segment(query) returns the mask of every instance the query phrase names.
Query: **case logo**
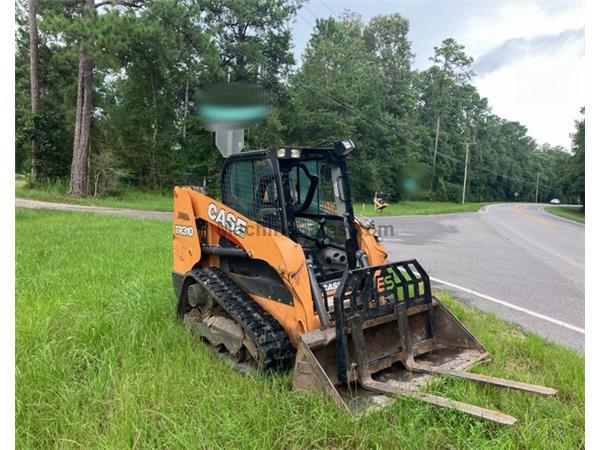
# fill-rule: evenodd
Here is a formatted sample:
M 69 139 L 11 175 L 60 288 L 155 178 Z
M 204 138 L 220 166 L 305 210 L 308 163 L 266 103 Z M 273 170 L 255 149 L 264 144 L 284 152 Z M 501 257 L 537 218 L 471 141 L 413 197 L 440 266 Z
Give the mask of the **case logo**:
M 222 208 L 217 207 L 213 202 L 208 205 L 208 217 L 213 221 L 240 237 L 244 237 L 246 233 L 247 223 L 246 221 L 238 217 L 234 214 L 230 212 L 227 212 Z
M 337 290 L 338 286 L 339 286 L 340 282 L 338 279 L 337 281 L 327 282 L 321 284 L 321 287 L 327 292 L 333 291 Z

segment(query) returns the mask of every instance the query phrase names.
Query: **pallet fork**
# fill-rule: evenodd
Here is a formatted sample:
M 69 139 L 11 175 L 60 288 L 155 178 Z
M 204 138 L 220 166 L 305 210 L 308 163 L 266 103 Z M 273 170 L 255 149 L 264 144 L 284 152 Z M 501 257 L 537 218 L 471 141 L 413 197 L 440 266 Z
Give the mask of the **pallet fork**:
M 322 324 L 322 328 L 305 334 L 301 337 L 294 375 L 294 388 L 303 390 L 327 392 L 340 407 L 358 415 L 377 406 L 382 406 L 395 396 L 407 396 L 506 425 L 515 424 L 516 418 L 497 411 L 426 393 L 419 390 L 434 376 L 454 377 L 543 395 L 556 395 L 556 389 L 468 372 L 465 370 L 490 356 L 482 346 L 461 323 L 439 300 L 432 296 L 429 277 L 415 259 L 383 265 L 360 268 L 346 272 L 334 296 L 332 316 L 335 320 L 335 327 L 330 323 Z

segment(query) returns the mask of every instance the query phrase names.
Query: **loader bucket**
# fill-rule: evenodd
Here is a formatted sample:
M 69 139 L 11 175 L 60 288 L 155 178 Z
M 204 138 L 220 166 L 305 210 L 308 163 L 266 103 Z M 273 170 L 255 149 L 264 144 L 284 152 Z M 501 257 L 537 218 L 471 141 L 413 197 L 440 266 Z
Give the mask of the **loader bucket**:
M 489 384 L 548 395 L 557 393 L 553 389 L 466 372 L 466 370 L 489 356 L 480 343 L 442 303 L 432 296 L 429 277 L 416 260 L 400 262 L 351 270 L 345 274 L 336 292 L 330 313 L 335 320 L 335 326 L 309 332 L 300 337 L 293 381 L 294 389 L 324 392 L 331 396 L 338 406 L 356 415 L 385 405 L 396 395 L 408 396 L 441 406 L 459 410 L 468 414 L 509 425 L 515 422 L 515 418 L 496 411 L 425 393 L 420 390 L 435 375 L 453 376 Z

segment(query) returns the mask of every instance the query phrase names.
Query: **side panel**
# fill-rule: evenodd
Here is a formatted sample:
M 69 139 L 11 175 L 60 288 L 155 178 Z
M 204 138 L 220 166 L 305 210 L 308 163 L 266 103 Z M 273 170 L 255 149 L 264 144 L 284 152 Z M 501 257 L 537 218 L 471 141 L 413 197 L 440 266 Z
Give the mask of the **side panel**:
M 189 194 L 186 190 L 176 188 L 174 194 L 173 229 L 173 271 L 183 275 L 194 267 L 201 259 L 201 249 L 199 236 L 195 221 L 195 216 Z
M 293 346 L 297 348 L 299 342 L 299 338 L 306 330 L 305 326 L 302 321 L 298 321 L 297 316 L 297 308 L 295 306 L 290 306 L 253 294 L 249 294 L 259 305 L 279 322 L 281 326 L 285 329 L 289 336 Z M 315 318 L 317 324 L 315 329 L 318 329 L 318 319 Z
M 291 293 L 294 300 L 292 306 L 253 295 L 255 299 L 266 310 L 286 329 L 294 345 L 301 334 L 319 327 L 319 322 L 314 310 L 305 258 L 301 246 L 285 236 L 261 225 L 214 199 L 188 188 L 175 188 L 174 235 L 174 272 L 185 273 L 199 264 L 204 267 L 220 265 L 218 258 L 214 255 L 201 256 L 200 245 L 201 240 L 205 245 L 218 245 L 219 237 L 224 237 L 246 251 L 250 258 L 263 260 L 277 272 Z M 200 236 L 194 222 L 199 218 L 207 224 L 205 236 Z M 191 221 L 185 221 L 178 216 L 178 211 L 189 214 Z M 189 231 L 176 226 L 193 226 L 193 236 L 188 236 Z M 176 232 L 186 234 L 182 236 Z

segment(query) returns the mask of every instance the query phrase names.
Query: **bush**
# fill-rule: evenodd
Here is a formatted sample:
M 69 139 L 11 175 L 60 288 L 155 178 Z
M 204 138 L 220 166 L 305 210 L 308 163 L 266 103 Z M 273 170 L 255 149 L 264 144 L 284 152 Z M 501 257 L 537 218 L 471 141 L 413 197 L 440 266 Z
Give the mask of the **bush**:
M 23 177 L 25 181 L 25 186 L 29 189 L 34 189 L 42 191 L 52 195 L 61 196 L 65 195 L 68 189 L 69 181 L 67 178 L 38 178 L 34 181 L 30 174 L 25 174 Z
M 455 184 L 451 183 L 445 183 L 441 182 L 438 189 L 433 192 L 431 196 L 431 201 L 454 202 L 458 203 L 462 201 L 462 185 Z

